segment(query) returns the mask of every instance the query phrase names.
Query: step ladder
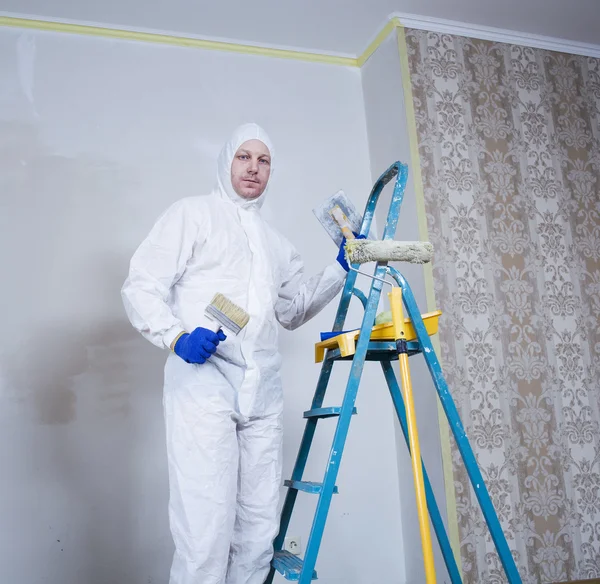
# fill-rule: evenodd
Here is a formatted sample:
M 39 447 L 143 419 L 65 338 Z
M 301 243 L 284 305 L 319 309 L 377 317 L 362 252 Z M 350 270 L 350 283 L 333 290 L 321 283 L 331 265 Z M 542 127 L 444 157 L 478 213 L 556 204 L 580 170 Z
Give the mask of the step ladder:
M 508 580 L 509 584 L 521 584 L 521 580 L 485 484 L 431 342 L 430 336 L 436 333 L 440 311 L 421 315 L 411 290 L 403 275 L 385 262 L 378 262 L 375 268 L 368 296 L 355 287 L 357 273 L 355 265 L 348 273 L 333 327 L 333 332 L 342 332 L 352 295 L 357 297 L 364 307 L 364 317 L 359 330 L 341 333 L 315 345 L 316 361 L 323 362 L 311 408 L 304 413 L 306 424 L 291 479 L 284 482 L 288 490 L 282 510 L 279 533 L 274 543 L 274 554 L 271 570 L 264 584 L 272 584 L 275 572 L 279 572 L 288 580 L 306 584 L 317 579 L 316 562 L 332 497 L 337 491 L 336 480 L 352 416 L 356 414 L 355 403 L 365 361 L 379 361 L 408 447 L 418 445 L 411 434 L 411 403 L 405 403 L 392 363 L 407 356 L 423 355 L 459 450 Z M 368 235 L 379 198 L 384 187 L 395 178 L 383 239 L 393 239 L 408 177 L 408 167 L 397 161 L 376 182 L 368 199 L 361 228 L 361 234 Z M 284 550 L 283 544 L 299 491 L 318 496 L 315 514 L 303 559 Z M 420 457 L 413 459 L 413 472 L 421 474 L 426 505 L 452 584 L 461 584 L 462 580 L 426 470 Z M 302 480 L 318 421 L 329 418 L 338 420 L 322 483 Z M 404 321 L 401 341 L 394 334 L 394 323 L 374 326 L 376 315 L 386 276 L 391 277 L 398 287 L 397 291 L 408 317 Z M 352 361 L 341 407 L 322 407 L 333 366 L 336 361 Z M 430 529 L 427 514 L 423 513 L 421 531 Z M 425 557 L 427 582 L 435 582 L 435 572 L 430 580 Z M 407 381 L 402 375 L 402 388 Z

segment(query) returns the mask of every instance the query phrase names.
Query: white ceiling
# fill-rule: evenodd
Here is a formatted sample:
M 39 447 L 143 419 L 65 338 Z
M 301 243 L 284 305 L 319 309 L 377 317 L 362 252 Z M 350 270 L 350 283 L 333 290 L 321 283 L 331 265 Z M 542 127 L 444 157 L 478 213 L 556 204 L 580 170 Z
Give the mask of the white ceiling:
M 353 55 L 361 53 L 392 12 L 401 12 L 554 37 L 577 42 L 600 45 L 600 0 L 293 0 L 261 0 L 254 2 L 234 0 L 0 0 L 0 11 L 7 14 L 90 23 L 111 26 L 160 31 L 256 44 Z

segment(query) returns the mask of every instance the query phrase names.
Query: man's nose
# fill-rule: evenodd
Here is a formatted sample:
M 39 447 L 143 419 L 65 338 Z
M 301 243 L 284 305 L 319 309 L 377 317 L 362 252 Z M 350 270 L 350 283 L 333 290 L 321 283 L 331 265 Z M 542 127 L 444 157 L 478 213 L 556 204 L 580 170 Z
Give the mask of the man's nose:
M 250 159 L 248 166 L 248 171 L 251 173 L 256 174 L 258 171 L 258 161 L 255 159 Z

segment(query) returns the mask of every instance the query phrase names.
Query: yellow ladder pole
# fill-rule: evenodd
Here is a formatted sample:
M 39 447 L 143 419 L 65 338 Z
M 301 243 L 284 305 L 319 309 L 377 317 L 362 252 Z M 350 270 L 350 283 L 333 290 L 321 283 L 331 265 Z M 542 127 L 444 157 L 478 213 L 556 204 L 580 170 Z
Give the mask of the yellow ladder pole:
M 421 457 L 409 364 L 407 351 L 398 353 L 402 387 L 407 416 L 407 422 L 411 455 L 411 459 L 421 537 L 426 579 L 426 584 L 436 584 L 436 578 L 432 544 L 422 468 Z M 395 341 L 405 340 L 403 304 L 402 299 L 402 290 L 398 287 L 393 287 L 392 292 L 388 294 L 390 301 Z

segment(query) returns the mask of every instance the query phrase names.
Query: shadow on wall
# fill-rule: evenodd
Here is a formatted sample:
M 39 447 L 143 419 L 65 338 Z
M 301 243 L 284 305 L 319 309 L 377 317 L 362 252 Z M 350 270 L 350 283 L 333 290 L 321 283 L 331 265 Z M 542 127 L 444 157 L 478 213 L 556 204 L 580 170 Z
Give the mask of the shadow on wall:
M 0 444 L 5 480 L 0 483 L 0 523 L 10 526 L 0 538 L 0 580 L 5 581 L 102 584 L 121 582 L 147 584 L 166 580 L 172 551 L 166 518 L 167 482 L 161 402 L 162 370 L 165 356 L 132 329 L 121 306 L 120 291 L 139 232 L 130 228 L 138 195 L 131 174 L 109 161 L 54 155 L 43 145 L 35 125 L 0 122 L 0 243 L 2 272 L 3 339 L 0 345 Z

